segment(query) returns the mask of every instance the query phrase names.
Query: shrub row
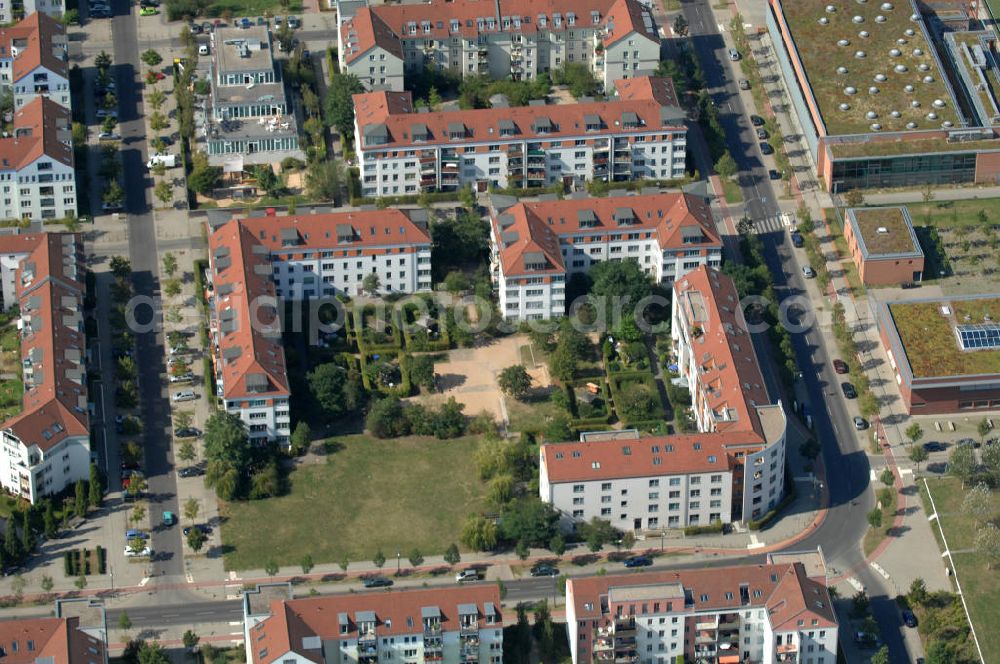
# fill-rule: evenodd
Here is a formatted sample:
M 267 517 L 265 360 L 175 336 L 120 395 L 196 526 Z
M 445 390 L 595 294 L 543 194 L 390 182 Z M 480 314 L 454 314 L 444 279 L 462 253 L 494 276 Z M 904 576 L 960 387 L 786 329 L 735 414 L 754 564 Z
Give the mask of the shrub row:
M 73 549 L 64 552 L 64 571 L 67 576 L 76 577 L 74 576 L 97 574 L 106 574 L 107 552 L 105 548 L 98 546 L 95 551 L 95 555 L 97 560 L 97 570 L 92 569 L 92 561 L 91 552 L 88 548 Z
M 717 520 L 707 525 L 697 525 L 685 527 L 683 531 L 685 536 L 691 536 L 703 534 L 721 534 L 724 530 L 725 526 L 721 521 Z

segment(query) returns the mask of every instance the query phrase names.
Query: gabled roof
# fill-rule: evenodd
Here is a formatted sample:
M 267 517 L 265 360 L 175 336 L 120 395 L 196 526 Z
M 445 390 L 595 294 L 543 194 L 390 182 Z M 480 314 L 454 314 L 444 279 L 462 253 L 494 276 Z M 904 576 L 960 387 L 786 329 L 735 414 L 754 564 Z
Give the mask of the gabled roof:
M 429 245 L 431 240 L 427 231 L 416 224 L 401 210 L 391 208 L 382 210 L 372 210 L 291 216 L 273 216 L 241 218 L 238 223 L 246 229 L 256 242 L 262 245 L 272 252 L 288 251 L 293 252 L 314 249 L 393 247 L 403 245 Z
M 827 587 L 815 579 L 809 579 L 803 564 L 792 564 L 784 571 L 777 586 L 767 602 L 767 609 L 773 631 L 795 631 L 803 628 L 828 627 L 837 626 L 837 621 Z
M 403 51 L 401 41 L 381 17 L 371 7 L 364 7 L 359 9 L 353 17 L 343 22 L 340 27 L 343 42 L 345 46 L 345 58 L 348 63 L 355 61 L 377 45 L 398 58 L 403 59 Z
M 528 271 L 524 257 L 525 252 L 541 251 L 551 258 L 551 267 L 545 271 L 561 272 L 565 270 L 559 246 L 560 237 L 567 240 L 575 236 L 643 232 L 655 233 L 660 249 L 721 248 L 721 239 L 716 230 L 710 209 L 700 198 L 687 194 L 670 193 L 664 194 L 524 202 L 502 210 L 492 209 L 492 230 L 505 276 L 539 273 L 538 269 Z
M 73 167 L 73 158 L 70 129 L 70 111 L 46 97 L 40 96 L 14 112 L 13 122 L 14 128 L 12 137 L 0 138 L 0 171 L 21 170 L 43 156 L 47 157 L 66 166 Z
M 89 431 L 85 358 L 86 347 L 83 328 L 83 276 L 78 264 L 83 239 L 75 233 L 39 234 L 35 248 L 21 260 L 16 277 L 17 294 L 23 326 L 20 345 L 25 387 L 21 412 L 3 423 L 0 428 L 11 431 L 25 446 L 37 445 L 44 452 L 71 436 L 86 436 Z
M 215 310 L 214 324 L 218 325 L 219 355 L 216 359 L 216 370 L 221 372 L 225 398 L 259 398 L 267 396 L 288 396 L 289 390 L 280 325 L 270 263 L 266 253 L 254 249 L 261 246 L 247 228 L 235 220 L 218 227 L 209 238 L 210 267 L 215 291 L 213 302 Z
M 437 146 L 448 147 L 466 143 L 501 142 L 508 140 L 556 140 L 566 137 L 576 137 L 648 133 L 666 130 L 684 130 L 683 117 L 674 113 L 663 113 L 664 108 L 676 108 L 676 96 L 671 83 L 654 76 L 652 81 L 637 84 L 628 79 L 615 82 L 619 90 L 626 90 L 625 97 L 609 101 L 597 101 L 566 104 L 481 109 L 451 110 L 414 114 L 411 92 L 376 91 L 354 95 L 356 122 L 363 137 L 368 136 L 367 127 L 379 126 L 379 141 L 359 146 L 361 150 L 379 150 L 395 147 Z M 413 123 L 418 121 L 430 130 L 430 140 L 415 140 L 410 133 Z M 624 113 L 632 113 L 638 121 L 634 126 L 623 126 L 621 120 Z M 511 122 L 520 130 L 513 136 L 501 136 L 501 127 L 509 127 Z M 465 131 L 458 139 L 449 134 L 449 126 L 464 125 Z M 587 130 L 600 117 L 600 128 Z
M 608 27 L 608 34 L 604 40 L 604 45 L 609 46 L 618 42 L 631 34 L 637 34 L 659 43 L 659 40 L 650 10 L 644 7 L 638 2 L 634 0 L 616 0 L 608 12 L 607 18 L 605 22 Z
M 17 54 L 12 67 L 12 79 L 15 83 L 41 66 L 68 79 L 68 62 L 66 56 L 66 34 L 65 27 L 55 19 L 41 11 L 29 15 L 16 24 L 0 30 L 0 59 L 11 58 L 16 49 Z
M 99 663 L 104 661 L 103 651 L 105 647 L 101 640 L 91 636 L 79 628 L 79 619 L 75 617 L 63 618 L 44 617 L 38 618 L 0 621 L 0 650 L 4 664 L 38 664 L 47 660 L 55 664 L 78 664 Z

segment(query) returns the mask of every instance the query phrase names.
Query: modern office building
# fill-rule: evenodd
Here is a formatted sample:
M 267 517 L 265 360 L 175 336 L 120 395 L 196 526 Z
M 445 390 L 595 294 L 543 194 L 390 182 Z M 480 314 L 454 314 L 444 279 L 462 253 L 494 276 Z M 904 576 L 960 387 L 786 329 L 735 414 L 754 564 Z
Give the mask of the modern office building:
M 76 190 L 71 132 L 71 118 L 69 109 L 45 97 L 41 96 L 14 111 L 12 121 L 12 135 L 0 138 L 0 217 L 7 219 L 38 220 L 53 220 L 75 215 L 77 210 Z
M 1000 295 L 974 295 L 894 301 L 873 300 L 874 317 L 903 401 L 909 413 L 916 415 L 929 414 L 966 413 L 1000 409 Z
M 287 99 L 280 68 L 274 58 L 269 29 L 265 26 L 256 26 L 245 29 L 221 28 L 211 33 L 211 107 L 199 140 L 204 140 L 204 149 L 213 165 L 226 165 L 231 172 L 243 171 L 243 166 L 278 162 L 287 157 L 305 158 L 299 148 L 296 118 Z
M 886 286 L 920 282 L 923 276 L 924 264 L 924 255 L 914 231 L 908 209 L 904 206 L 894 207 L 854 208 L 846 210 L 847 223 L 844 229 L 844 235 L 851 256 L 858 270 L 861 281 L 867 286 Z
M 781 562 L 770 558 L 766 564 L 586 577 L 570 577 L 566 584 L 566 610 L 567 634 L 573 664 L 628 662 L 639 664 L 666 664 L 682 661 L 728 664 L 773 664 L 787 662 L 802 664 L 833 664 L 837 661 L 838 623 L 824 575 L 810 576 L 810 567 L 801 561 Z
M 499 589 L 493 584 L 353 593 L 292 599 L 290 584 L 268 584 L 244 593 L 244 640 L 248 664 L 271 664 L 280 663 L 373 664 L 399 662 L 440 662 L 444 664 L 501 664 L 503 652 L 503 619 Z
M 573 274 L 587 272 L 594 265 L 603 261 L 634 261 L 657 283 L 668 284 L 701 265 L 719 267 L 721 260 L 722 244 L 708 205 L 695 196 L 677 193 L 635 196 L 585 197 L 519 203 L 516 198 L 496 195 L 490 197 L 491 244 L 491 272 L 498 295 L 500 311 L 507 319 L 516 321 L 559 317 L 566 314 L 565 284 Z
M 621 530 L 648 531 L 755 520 L 777 507 L 785 491 L 785 439 L 787 423 L 782 403 L 769 400 L 732 280 L 715 269 L 701 266 L 675 281 L 671 332 L 679 382 L 690 391 L 697 433 L 642 437 L 634 430 L 581 433 L 579 442 L 544 444 L 540 449 L 540 497 L 559 511 L 565 526 L 599 517 Z
M 1000 151 L 997 85 L 1000 80 L 994 32 L 955 32 L 963 24 L 951 14 L 969 12 L 961 3 L 946 3 L 950 14 L 938 17 L 942 4 L 914 1 L 853 3 L 824 0 L 768 0 L 767 28 L 788 93 L 821 178 L 832 193 L 861 188 L 963 183 L 996 183 L 1000 172 Z M 975 22 L 970 13 L 964 23 Z
M 643 77 L 617 81 L 618 98 L 610 101 L 416 113 L 410 93 L 381 91 L 355 95 L 355 140 L 362 180 L 362 194 L 367 197 L 413 195 L 426 191 L 452 191 L 467 185 L 484 192 L 490 187 L 538 187 L 559 183 L 580 187 L 588 180 L 625 181 L 640 179 L 669 180 L 682 178 L 685 172 L 686 134 L 683 111 L 679 108 L 672 82 L 667 78 Z
M 5 490 L 34 504 L 42 497 L 58 493 L 89 476 L 90 455 L 89 410 L 86 370 L 86 347 L 83 318 L 84 276 L 83 241 L 81 235 L 66 233 L 39 234 L 0 237 L 0 254 L 5 262 L 18 255 L 22 256 L 14 273 L 14 296 L 19 307 L 20 372 L 24 390 L 21 410 L 0 424 L 7 468 L 0 475 L 0 484 Z
M 62 0 L 54 0 L 51 4 L 59 7 L 56 17 L 42 11 L 31 13 L 15 24 L 0 29 L 0 88 L 7 88 L 14 94 L 14 108 L 20 108 L 37 96 L 46 96 L 67 109 L 71 106 L 68 72 L 68 59 L 66 29 L 58 19 L 62 12 Z M 10 23 L 11 19 L 2 18 L 12 3 L 0 3 L 0 22 Z M 49 0 L 38 0 L 39 4 L 49 5 Z
M 548 0 L 528 3 L 523 0 L 435 0 L 421 4 L 384 4 L 357 7 L 357 3 L 338 3 L 338 56 L 341 71 L 356 75 L 368 89 L 402 91 L 405 78 L 432 66 L 464 77 L 482 75 L 495 79 L 529 80 L 569 64 L 583 64 L 611 92 L 614 81 L 653 74 L 659 64 L 660 40 L 651 9 L 636 0 Z

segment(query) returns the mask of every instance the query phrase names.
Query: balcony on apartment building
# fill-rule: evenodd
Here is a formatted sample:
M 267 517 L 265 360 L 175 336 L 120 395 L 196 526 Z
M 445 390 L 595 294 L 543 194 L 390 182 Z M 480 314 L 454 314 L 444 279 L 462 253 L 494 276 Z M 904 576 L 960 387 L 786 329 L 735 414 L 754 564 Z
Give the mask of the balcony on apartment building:
M 798 652 L 798 644 L 794 643 L 790 643 L 786 644 L 781 644 L 776 646 L 776 654 L 780 656 L 785 655 L 792 655 Z M 790 661 L 790 659 L 785 659 L 785 661 Z

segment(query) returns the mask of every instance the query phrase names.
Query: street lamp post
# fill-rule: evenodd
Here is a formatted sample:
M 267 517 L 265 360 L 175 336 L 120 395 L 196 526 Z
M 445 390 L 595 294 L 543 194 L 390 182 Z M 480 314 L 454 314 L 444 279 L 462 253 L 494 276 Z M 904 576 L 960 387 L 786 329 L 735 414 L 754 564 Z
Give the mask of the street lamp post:
M 400 552 L 401 551 L 397 550 L 397 576 L 401 575 L 400 574 Z
M 664 547 L 665 531 L 661 531 L 661 548 L 660 550 L 662 554 L 664 551 Z

